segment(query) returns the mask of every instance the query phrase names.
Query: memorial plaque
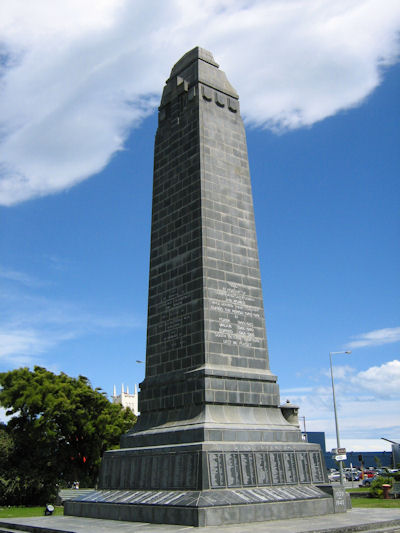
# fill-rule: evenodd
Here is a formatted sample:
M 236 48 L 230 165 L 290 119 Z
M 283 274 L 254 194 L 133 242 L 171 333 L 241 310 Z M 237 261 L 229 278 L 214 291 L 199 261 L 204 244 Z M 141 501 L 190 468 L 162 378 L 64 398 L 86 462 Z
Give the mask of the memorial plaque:
M 243 486 L 252 486 L 256 485 L 256 480 L 254 464 L 254 458 L 252 452 L 246 453 L 240 453 L 240 458 L 241 468 L 242 474 Z
M 241 481 L 241 477 L 239 459 L 238 453 L 227 453 L 225 457 L 226 463 L 227 483 L 228 487 L 237 487 L 241 486 L 242 482 Z
M 159 488 L 159 474 L 161 465 L 160 461 L 160 457 L 157 455 L 155 455 L 151 457 L 151 468 L 149 473 L 150 477 L 150 484 L 151 488 L 156 489 L 154 488 Z
M 255 452 L 256 470 L 257 477 L 258 481 L 258 485 L 264 486 L 265 485 L 270 485 L 271 482 L 269 469 L 268 454 L 264 452 Z
M 325 481 L 321 462 L 321 457 L 320 453 L 316 451 L 312 451 L 311 453 L 310 451 L 310 459 L 312 476 L 312 480 L 314 483 L 323 482 Z
M 138 460 L 137 456 L 133 455 L 130 458 L 130 466 L 129 483 L 129 487 L 132 488 L 136 488 L 137 486 L 137 460 Z
M 170 475 L 170 454 L 163 454 L 160 458 L 160 464 L 162 465 L 159 470 L 158 475 L 159 481 L 158 488 L 162 489 L 166 489 L 169 485 Z
M 221 488 L 226 486 L 225 474 L 224 455 L 223 453 L 218 452 L 216 453 L 209 453 L 208 458 L 210 478 L 210 484 L 212 488 Z
M 184 488 L 189 489 L 195 489 L 196 487 L 197 476 L 198 466 L 198 455 L 193 453 L 188 453 L 190 454 L 185 454 L 184 471 Z
M 117 488 L 119 485 L 121 477 L 121 457 L 117 456 L 114 463 L 113 467 L 112 474 L 111 482 L 112 488 Z
M 283 461 L 281 452 L 271 452 L 269 455 L 270 460 L 271 472 L 272 484 L 282 484 L 285 482 L 284 473 Z
M 295 456 L 294 452 L 284 452 L 283 454 L 284 466 L 285 470 L 286 482 L 290 484 L 298 483 L 298 477 L 297 473 Z
M 150 473 L 151 463 L 151 456 L 147 455 L 143 455 L 139 460 L 139 478 L 138 482 L 139 484 L 139 488 L 143 488 L 149 485 L 149 481 L 148 478 Z
M 129 456 L 124 455 L 122 458 L 121 477 L 120 486 L 125 489 L 129 488 L 129 484 L 130 464 L 130 460 Z
M 310 468 L 309 457 L 307 452 L 297 452 L 297 463 L 298 467 L 299 479 L 300 483 L 309 483 L 310 481 Z
M 183 486 L 184 470 L 184 466 L 185 454 L 173 454 L 172 483 L 172 487 L 180 490 Z

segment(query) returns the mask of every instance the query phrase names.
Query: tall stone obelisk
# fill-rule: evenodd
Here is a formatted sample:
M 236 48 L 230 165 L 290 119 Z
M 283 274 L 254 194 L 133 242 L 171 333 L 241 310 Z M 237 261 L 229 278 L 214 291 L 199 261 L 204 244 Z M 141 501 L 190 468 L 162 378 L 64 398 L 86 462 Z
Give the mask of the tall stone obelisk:
M 139 402 L 140 417 L 132 431 L 122 437 L 120 450 L 106 452 L 103 460 L 98 491 L 84 500 L 66 503 L 66 514 L 139 521 L 207 525 L 329 513 L 345 510 L 345 502 L 331 496 L 316 486 L 327 481 L 323 458 L 319 446 L 304 442 L 297 422 L 297 407 L 289 405 L 281 407 L 277 379 L 270 371 L 266 338 L 263 303 L 245 133 L 236 92 L 209 52 L 195 47 L 178 61 L 165 85 L 159 110 L 159 122 L 155 144 L 146 366 L 146 376 L 141 386 Z

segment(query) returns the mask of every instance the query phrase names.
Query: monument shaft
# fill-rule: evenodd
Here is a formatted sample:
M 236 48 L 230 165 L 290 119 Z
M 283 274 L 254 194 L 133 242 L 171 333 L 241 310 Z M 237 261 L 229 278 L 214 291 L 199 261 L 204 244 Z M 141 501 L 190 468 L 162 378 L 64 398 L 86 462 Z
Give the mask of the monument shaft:
M 334 499 L 315 485 L 328 481 L 320 446 L 303 442 L 295 405 L 280 406 L 278 385 L 269 365 L 251 188 L 245 135 L 237 94 L 208 51 L 196 48 L 183 56 L 173 69 L 164 89 L 159 111 L 159 122 L 155 144 L 146 366 L 146 375 L 141 387 L 139 402 L 140 417 L 134 428 L 121 438 L 121 449 L 106 452 L 103 458 L 98 491 L 83 502 L 66 502 L 65 514 L 139 521 L 208 525 L 327 513 L 346 510 L 344 495 Z
M 269 370 L 262 295 L 245 134 L 239 111 L 238 96 L 210 55 L 204 51 L 199 59 L 191 52 L 175 66 L 165 87 L 159 112 L 159 124 L 155 145 L 153 203 L 146 367 L 146 380 L 141 384 L 140 409 L 142 414 L 180 409 L 187 405 L 222 404 L 241 406 L 278 406 L 279 400 L 276 379 Z

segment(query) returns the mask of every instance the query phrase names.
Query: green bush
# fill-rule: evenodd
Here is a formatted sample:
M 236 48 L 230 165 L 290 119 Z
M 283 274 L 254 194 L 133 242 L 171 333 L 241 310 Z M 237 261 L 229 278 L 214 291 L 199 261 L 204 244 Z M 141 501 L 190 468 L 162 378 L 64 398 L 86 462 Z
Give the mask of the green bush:
M 393 476 L 379 476 L 372 481 L 369 491 L 371 497 L 376 498 L 383 498 L 383 492 L 382 485 L 385 484 L 389 484 L 391 487 L 393 484 Z

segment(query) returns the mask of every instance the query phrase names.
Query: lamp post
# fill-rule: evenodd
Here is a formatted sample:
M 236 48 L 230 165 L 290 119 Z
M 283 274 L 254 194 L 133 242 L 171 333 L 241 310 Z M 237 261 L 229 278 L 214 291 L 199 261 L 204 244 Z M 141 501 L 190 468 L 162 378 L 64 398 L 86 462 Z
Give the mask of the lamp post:
M 337 352 L 329 352 L 330 362 L 330 366 L 332 386 L 333 400 L 334 411 L 336 431 L 337 449 L 341 448 L 340 447 L 340 439 L 338 421 L 336 403 L 334 383 L 333 373 L 332 360 L 332 355 L 341 354 L 350 354 L 352 351 L 341 351 Z M 339 461 L 340 483 L 344 486 L 344 480 L 343 465 L 342 461 Z

